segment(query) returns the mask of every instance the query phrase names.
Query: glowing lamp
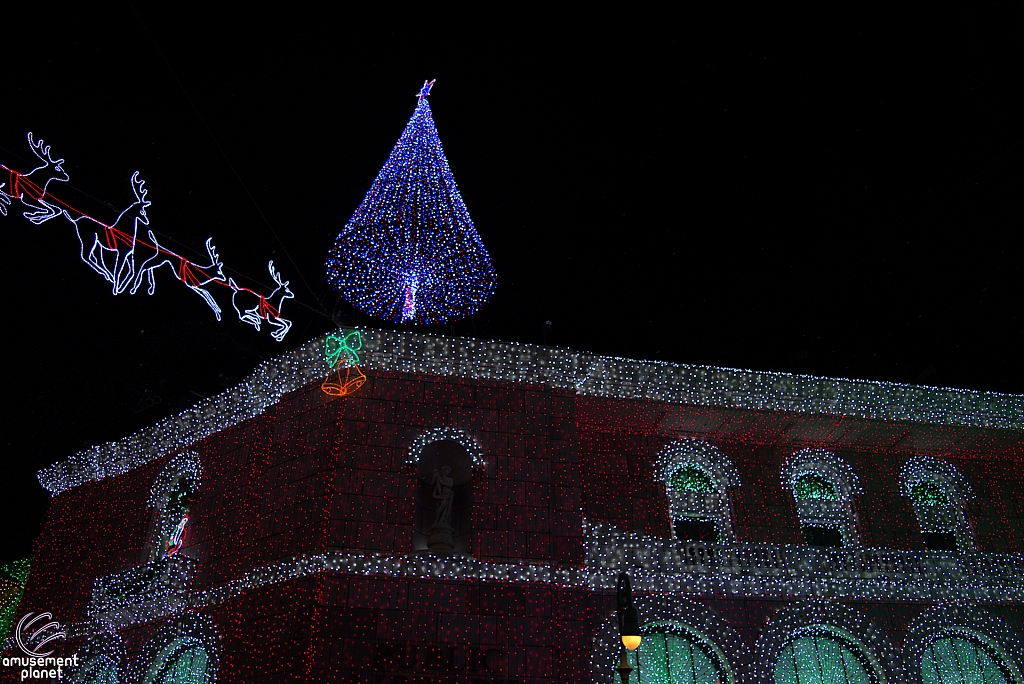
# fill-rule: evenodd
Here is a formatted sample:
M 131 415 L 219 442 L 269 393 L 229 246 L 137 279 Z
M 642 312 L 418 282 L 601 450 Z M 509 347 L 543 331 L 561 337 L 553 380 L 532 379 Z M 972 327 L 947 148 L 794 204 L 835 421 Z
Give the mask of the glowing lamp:
M 631 587 L 628 575 L 624 573 L 619 574 L 617 588 L 617 611 L 620 635 L 623 645 L 627 650 L 632 651 L 638 648 L 642 639 L 640 634 L 639 613 L 633 602 Z
M 622 620 L 620 630 L 620 634 L 623 645 L 626 649 L 631 651 L 635 650 L 639 647 L 642 638 L 640 634 L 638 609 L 630 601 L 630 605 L 624 607 L 622 614 Z

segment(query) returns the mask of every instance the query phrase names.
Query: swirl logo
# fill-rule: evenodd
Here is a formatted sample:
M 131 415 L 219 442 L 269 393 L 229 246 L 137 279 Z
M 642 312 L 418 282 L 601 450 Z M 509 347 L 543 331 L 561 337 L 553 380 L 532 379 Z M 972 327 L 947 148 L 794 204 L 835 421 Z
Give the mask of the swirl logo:
M 48 612 L 39 613 L 29 612 L 18 622 L 15 633 L 15 638 L 18 646 L 26 654 L 30 656 L 42 657 L 50 655 L 55 651 L 39 652 L 42 648 L 52 641 L 66 638 L 66 633 L 58 622 L 52 620 L 52 614 Z M 45 620 L 51 620 L 37 627 L 34 625 Z

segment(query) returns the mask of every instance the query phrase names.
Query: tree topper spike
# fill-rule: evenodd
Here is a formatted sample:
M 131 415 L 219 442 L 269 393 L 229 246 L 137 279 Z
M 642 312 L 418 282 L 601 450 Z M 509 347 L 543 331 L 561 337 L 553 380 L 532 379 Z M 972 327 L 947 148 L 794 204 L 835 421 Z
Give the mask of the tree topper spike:
M 436 81 L 435 79 L 428 81 L 424 80 L 424 84 L 417 95 L 418 99 L 421 100 L 425 97 L 429 96 L 431 91 L 432 87 Z

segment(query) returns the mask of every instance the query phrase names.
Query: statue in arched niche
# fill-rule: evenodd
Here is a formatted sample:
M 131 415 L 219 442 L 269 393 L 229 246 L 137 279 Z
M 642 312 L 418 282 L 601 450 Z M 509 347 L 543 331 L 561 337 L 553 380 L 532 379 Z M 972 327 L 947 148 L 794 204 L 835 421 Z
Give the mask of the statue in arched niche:
M 436 429 L 417 438 L 410 451 L 410 464 L 415 464 L 416 474 L 412 551 L 417 552 L 472 554 L 472 524 L 474 468 L 478 454 L 469 450 L 476 446 L 463 432 L 447 429 Z
M 451 526 L 452 506 L 454 498 L 454 481 L 451 475 L 452 467 L 445 465 L 438 469 L 434 468 L 431 483 L 433 487 L 432 495 L 436 502 L 435 519 L 430 528 L 431 535 L 428 544 L 428 548 L 433 551 L 452 551 L 454 547 L 453 533 L 455 529 Z

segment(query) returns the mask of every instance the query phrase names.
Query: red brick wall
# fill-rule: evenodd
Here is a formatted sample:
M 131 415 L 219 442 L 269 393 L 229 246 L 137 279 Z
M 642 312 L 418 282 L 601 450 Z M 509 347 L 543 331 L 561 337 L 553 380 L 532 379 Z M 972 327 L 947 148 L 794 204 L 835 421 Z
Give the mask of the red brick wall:
M 976 497 L 968 506 L 969 517 L 974 527 L 976 542 L 981 551 L 1000 553 L 1019 553 L 1024 551 L 1024 465 L 1008 459 L 985 459 L 981 460 L 957 460 L 956 465 L 971 485 Z
M 373 374 L 357 394 L 329 404 L 335 425 L 332 446 L 336 467 L 328 547 L 403 553 L 411 552 L 415 469 L 405 464 L 408 447 L 417 436 L 437 426 L 458 428 L 475 437 L 482 449 L 487 466 L 476 470 L 473 480 L 472 551 L 478 557 L 578 564 L 582 559 L 579 483 L 573 439 L 573 397 L 564 391 L 533 387 L 516 387 L 488 381 L 445 380 L 387 373 Z
M 609 597 L 578 590 L 516 584 L 345 577 L 328 575 L 323 578 L 323 604 L 310 672 L 310 681 L 347 681 L 372 683 L 378 675 L 426 676 L 428 680 L 449 681 L 449 677 L 485 677 L 489 680 L 589 681 L 592 635 L 613 604 Z M 493 649 L 489 662 L 484 656 Z
M 25 595 L 19 608 L 21 614 L 30 611 L 50 611 L 63 623 L 85 618 L 95 578 L 139 564 L 149 521 L 149 512 L 146 505 L 150 485 L 161 464 L 153 463 L 115 478 L 83 485 L 67 491 L 52 499 L 42 531 L 34 543 L 33 560 Z
M 315 384 L 291 394 L 262 415 L 189 447 L 200 454 L 203 469 L 201 490 L 194 499 L 188 536 L 182 552 L 199 561 L 198 588 L 219 585 L 250 568 L 300 553 L 332 548 L 401 553 L 411 552 L 414 470 L 405 464 L 407 449 L 414 438 L 434 426 L 459 427 L 475 437 L 483 448 L 488 467 L 477 471 L 474 488 L 473 551 L 478 556 L 580 565 L 582 556 L 579 471 L 574 447 L 574 397 L 561 390 L 382 373 L 372 375 L 356 395 L 331 401 Z M 25 605 L 59 612 L 63 620 L 83 618 L 95 578 L 138 564 L 151 512 L 145 507 L 150 488 L 166 457 L 124 475 L 77 487 L 54 498 L 35 551 L 35 562 Z

